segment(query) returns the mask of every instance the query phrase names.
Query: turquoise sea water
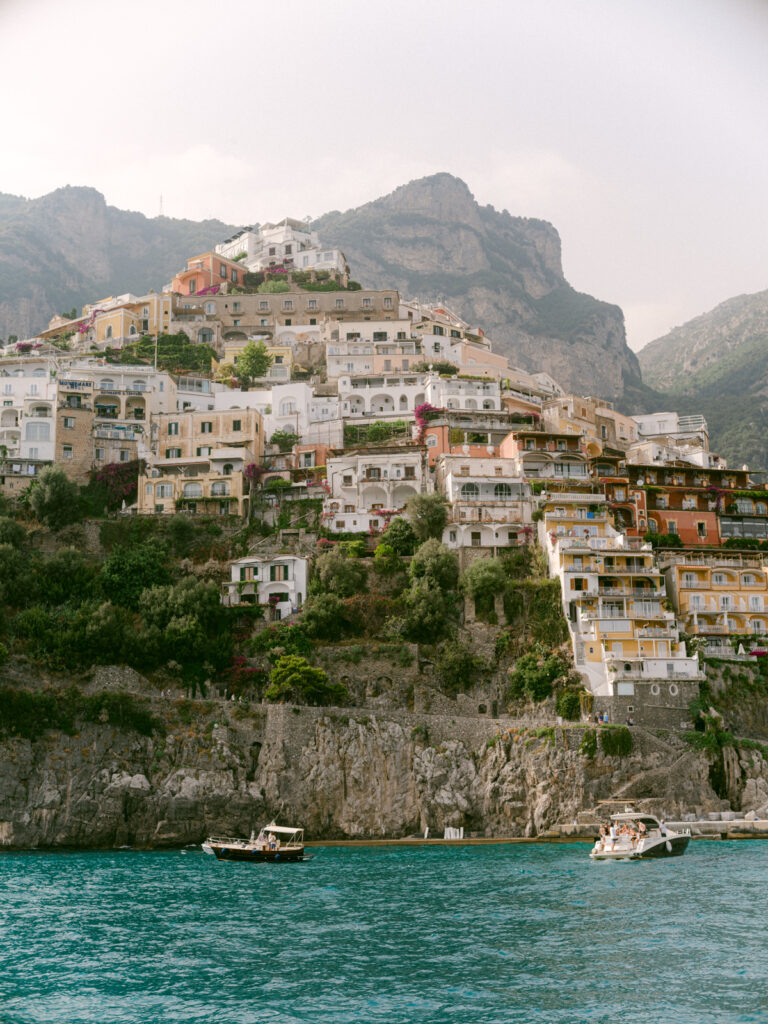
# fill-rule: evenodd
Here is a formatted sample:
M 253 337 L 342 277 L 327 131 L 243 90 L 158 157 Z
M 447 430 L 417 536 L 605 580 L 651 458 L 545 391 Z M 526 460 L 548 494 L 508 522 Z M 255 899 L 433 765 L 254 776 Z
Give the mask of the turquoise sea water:
M 308 863 L 282 866 L 220 863 L 198 851 L 0 854 L 0 1023 L 5 1024 L 118 1024 L 140 1022 L 239 1024 L 257 1022 L 345 1024 L 355 1022 L 470 1024 L 597 1022 L 768 1022 L 768 844 L 697 842 L 678 860 L 592 865 L 585 844 L 417 848 L 324 848 Z

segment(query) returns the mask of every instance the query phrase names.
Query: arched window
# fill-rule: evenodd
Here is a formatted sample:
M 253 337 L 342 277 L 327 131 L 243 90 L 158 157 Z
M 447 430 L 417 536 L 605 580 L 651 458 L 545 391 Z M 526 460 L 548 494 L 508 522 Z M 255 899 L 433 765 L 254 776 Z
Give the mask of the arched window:
M 755 582 L 755 578 L 753 574 L 748 573 L 743 575 L 742 580 L 743 585 L 753 585 Z
M 210 328 L 204 328 L 198 331 L 198 342 L 201 344 L 211 344 L 213 340 L 213 330 Z
M 199 483 L 186 483 L 183 488 L 183 498 L 198 498 L 202 497 L 202 485 Z
M 137 332 L 136 328 L 134 324 L 131 324 L 129 328 L 129 335 L 135 335 Z
M 464 483 L 461 488 L 461 497 L 467 499 L 476 499 L 479 495 L 479 488 L 477 484 L 471 483 Z
M 216 304 L 212 302 L 205 303 L 205 313 L 210 315 L 215 314 L 216 310 Z
M 494 491 L 494 497 L 500 499 L 506 499 L 512 497 L 512 489 L 510 485 L 506 483 L 495 484 Z
M 113 330 L 111 325 L 108 325 L 106 329 L 105 336 L 108 340 L 109 339 L 113 337 Z
M 100 385 L 101 390 L 110 391 L 115 389 L 115 383 L 113 379 L 109 378 L 105 378 L 100 381 Z
M 230 484 L 226 481 L 218 481 L 211 484 L 211 492 L 212 496 L 228 496 L 230 493 Z
M 493 402 L 490 400 L 484 400 L 483 403 L 483 409 L 486 410 L 492 410 L 493 408 Z
M 283 416 L 292 415 L 296 413 L 296 405 L 294 400 L 290 399 L 285 399 L 280 406 L 280 415 Z
M 230 476 L 233 471 L 233 464 L 227 463 L 223 467 L 223 472 L 222 470 L 224 476 Z
M 766 503 L 762 502 L 757 502 L 755 508 L 756 513 L 760 515 L 765 515 L 767 510 Z
M 401 395 L 399 399 L 399 406 L 400 410 L 408 410 L 408 399 L 406 395 Z
M 438 439 L 436 435 L 428 435 L 426 441 L 427 447 L 436 447 L 438 444 Z

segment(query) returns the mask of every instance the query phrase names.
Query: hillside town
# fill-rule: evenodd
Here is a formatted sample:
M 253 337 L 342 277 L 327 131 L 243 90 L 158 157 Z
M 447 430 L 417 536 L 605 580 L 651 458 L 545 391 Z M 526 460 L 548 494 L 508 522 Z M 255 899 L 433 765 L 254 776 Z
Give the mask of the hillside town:
M 290 219 L 244 229 L 207 252 L 191 257 L 161 292 L 106 297 L 57 317 L 36 337 L 8 343 L 0 360 L 0 494 L 19 500 L 51 464 L 80 486 L 99 474 L 125 470 L 136 482 L 118 514 L 128 516 L 206 515 L 279 523 L 285 509 L 318 509 L 322 544 L 361 539 L 370 551 L 416 495 L 442 494 L 448 507 L 441 543 L 458 553 L 462 568 L 511 548 L 540 544 L 551 576 L 559 579 L 575 667 L 594 703 L 615 721 L 642 719 L 679 727 L 704 675 L 699 659 L 754 660 L 768 632 L 768 580 L 758 548 L 768 537 L 768 492 L 743 465 L 732 469 L 710 449 L 706 419 L 667 411 L 630 417 L 599 397 L 568 394 L 548 372 L 525 373 L 496 352 L 481 325 L 466 323 L 454 309 L 393 290 L 366 290 L 353 280 L 343 251 L 325 248 L 309 223 Z M 289 515 L 278 546 L 259 546 L 231 563 L 231 579 L 221 587 L 224 605 L 263 604 L 274 621 L 298 615 L 306 599 L 314 552 L 302 542 L 310 524 Z

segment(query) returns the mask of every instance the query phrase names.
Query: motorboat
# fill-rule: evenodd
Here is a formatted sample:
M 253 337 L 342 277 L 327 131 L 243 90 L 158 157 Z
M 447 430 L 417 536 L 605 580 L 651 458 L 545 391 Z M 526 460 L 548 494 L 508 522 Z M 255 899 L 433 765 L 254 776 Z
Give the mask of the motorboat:
M 300 861 L 304 859 L 305 853 L 303 828 L 279 826 L 273 822 L 261 829 L 258 835 L 253 831 L 249 839 L 214 836 L 208 838 L 201 846 L 206 854 L 214 855 L 218 860 L 281 863 Z
M 629 811 L 611 815 L 610 826 L 602 831 L 589 855 L 591 859 L 599 861 L 653 859 L 680 856 L 685 853 L 691 837 L 690 830 L 677 832 L 669 828 L 654 815 Z

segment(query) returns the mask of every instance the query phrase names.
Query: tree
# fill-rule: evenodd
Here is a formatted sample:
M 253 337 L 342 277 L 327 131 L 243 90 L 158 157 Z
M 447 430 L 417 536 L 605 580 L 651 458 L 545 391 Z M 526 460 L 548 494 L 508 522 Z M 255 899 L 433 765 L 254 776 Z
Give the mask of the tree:
M 443 591 L 451 592 L 456 589 L 459 573 L 458 556 L 434 538 L 427 541 L 418 548 L 410 563 L 410 575 L 413 580 L 427 578 Z
M 117 548 L 103 563 L 99 579 L 101 587 L 106 597 L 116 604 L 133 609 L 137 609 L 143 591 L 147 588 L 169 583 L 169 574 L 166 566 L 164 550 L 155 542 L 149 542 L 130 548 Z
M 393 519 L 382 534 L 382 542 L 390 546 L 399 555 L 412 555 L 416 545 L 416 536 L 410 523 L 407 519 L 400 517 Z
M 275 432 L 270 439 L 270 444 L 275 445 L 279 448 L 280 452 L 287 452 L 291 450 L 294 444 L 300 442 L 300 435 L 291 431 L 280 430 Z
M 434 360 L 430 361 L 422 361 L 415 364 L 412 368 L 412 372 L 425 372 L 431 369 L 438 374 L 451 376 L 459 374 L 459 367 L 447 361 Z
M 330 683 L 324 671 L 309 664 L 307 660 L 297 655 L 285 655 L 278 660 L 273 669 L 270 678 L 270 685 L 265 692 L 266 699 L 271 701 L 292 700 L 313 705 L 342 704 L 347 698 L 347 690 L 341 683 Z
M 48 466 L 42 470 L 37 483 L 32 489 L 30 497 L 30 505 L 38 520 L 55 530 L 78 520 L 80 516 L 79 487 L 74 482 L 69 480 L 63 470 L 56 466 Z
M 419 541 L 425 541 L 431 538 L 441 538 L 448 518 L 448 503 L 443 495 L 436 492 L 429 494 L 416 494 L 409 499 L 406 506 L 406 513 L 415 534 Z
M 559 657 L 553 655 L 542 661 L 533 653 L 527 653 L 517 660 L 514 671 L 510 673 L 509 698 L 514 699 L 526 697 L 538 702 L 543 701 L 552 694 L 554 681 L 559 677 L 566 676 L 568 671 L 567 667 Z
M 391 577 L 403 572 L 404 567 L 400 555 L 396 552 L 392 546 L 386 543 L 380 543 L 376 548 L 374 555 L 374 571 L 379 575 L 385 577 Z
M 448 595 L 444 593 L 431 577 L 425 577 L 414 580 L 404 598 L 405 609 L 403 630 L 406 638 L 418 643 L 433 643 L 444 637 L 450 628 L 454 610 L 453 603 Z
M 319 555 L 315 563 L 313 581 L 313 588 L 316 593 L 328 593 L 335 594 L 340 597 L 349 597 L 364 590 L 367 576 L 366 566 L 359 560 L 348 558 L 337 549 Z
M 504 564 L 498 558 L 477 559 L 463 572 L 461 579 L 461 586 L 464 592 L 474 601 L 476 610 L 485 612 L 493 610 L 495 597 L 504 592 L 507 582 L 507 575 Z
M 22 525 L 9 517 L 0 516 L 0 545 L 4 544 L 8 544 L 15 548 L 20 549 L 26 545 L 27 537 L 26 531 Z
M 247 388 L 251 386 L 255 379 L 262 378 L 266 376 L 273 361 L 273 357 L 268 352 L 262 340 L 257 343 L 252 340 L 247 343 L 242 353 L 238 356 L 235 371 L 237 377 L 242 387 Z
M 485 667 L 483 660 L 475 655 L 470 645 L 464 645 L 459 639 L 453 639 L 441 644 L 436 664 L 437 672 L 446 691 L 452 694 L 469 690 L 479 674 Z

